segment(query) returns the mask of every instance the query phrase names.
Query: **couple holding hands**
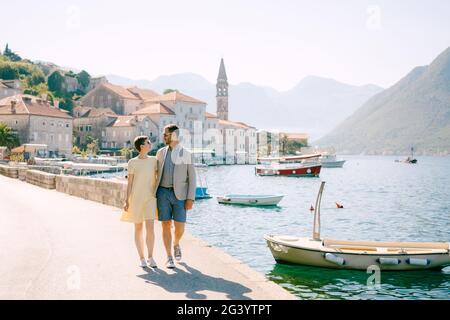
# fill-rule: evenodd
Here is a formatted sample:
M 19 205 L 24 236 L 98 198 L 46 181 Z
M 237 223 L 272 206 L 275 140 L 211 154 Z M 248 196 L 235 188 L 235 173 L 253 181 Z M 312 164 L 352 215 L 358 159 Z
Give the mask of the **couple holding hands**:
M 182 256 L 180 241 L 184 233 L 186 220 L 186 212 L 192 209 L 196 191 L 196 175 L 191 153 L 179 144 L 179 128 L 173 124 L 164 127 L 164 141 L 166 146 L 157 151 L 156 157 L 147 155 L 153 147 L 147 136 L 135 137 L 134 144 L 140 155 L 128 161 L 128 183 L 126 200 L 120 221 L 135 223 L 135 242 L 140 260 L 140 266 L 156 268 L 157 264 L 153 257 L 154 239 L 154 222 L 158 213 L 158 219 L 162 224 L 162 236 L 167 255 L 166 268 L 175 268 L 174 257 L 179 262 Z M 148 253 L 147 261 L 144 255 L 144 239 L 143 234 L 144 224 L 146 231 L 146 241 Z M 172 254 L 172 234 L 171 229 L 173 219 L 175 228 Z

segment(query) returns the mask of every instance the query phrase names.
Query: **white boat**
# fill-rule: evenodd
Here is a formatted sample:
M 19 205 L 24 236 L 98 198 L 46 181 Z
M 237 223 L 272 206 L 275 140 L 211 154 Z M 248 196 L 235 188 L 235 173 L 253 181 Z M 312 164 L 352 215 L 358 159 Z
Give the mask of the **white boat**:
M 276 206 L 282 199 L 285 195 L 244 195 L 231 194 L 223 196 L 217 196 L 218 203 L 225 204 L 247 205 L 250 206 Z
M 342 168 L 346 160 L 337 160 L 335 154 L 323 154 L 319 159 L 320 163 L 321 163 L 323 168 Z
M 302 177 L 318 177 L 322 167 L 319 161 L 320 154 L 311 154 L 309 155 L 290 156 L 280 157 L 264 157 L 258 158 L 258 164 L 255 168 L 255 174 L 259 176 L 279 176 Z
M 420 270 L 450 266 L 450 243 L 446 242 L 387 242 L 356 240 L 346 240 L 320 239 L 320 202 L 325 182 L 322 182 L 316 202 L 314 217 L 313 238 L 278 235 L 268 235 L 264 237 L 276 262 L 313 266 L 342 269 L 368 270 L 370 268 L 377 267 L 381 270 L 403 271 L 408 270 Z

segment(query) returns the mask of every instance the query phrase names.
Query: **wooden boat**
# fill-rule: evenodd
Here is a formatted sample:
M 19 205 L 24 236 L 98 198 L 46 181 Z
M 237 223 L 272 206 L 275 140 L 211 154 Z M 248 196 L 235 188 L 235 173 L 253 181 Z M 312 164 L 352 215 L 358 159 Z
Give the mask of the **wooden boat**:
M 258 206 L 276 206 L 282 199 L 285 195 L 248 195 L 228 194 L 230 195 L 221 196 L 217 197 L 218 202 L 222 204 L 233 204 L 237 205 Z
M 314 221 L 313 238 L 276 235 L 268 235 L 264 237 L 276 262 L 332 268 L 345 269 L 367 270 L 371 267 L 375 266 L 382 270 L 402 271 L 407 270 L 420 270 L 450 266 L 450 243 L 442 242 L 385 242 L 357 240 L 337 240 L 320 238 L 320 202 L 325 182 L 322 182 L 316 202 Z
M 272 157 L 258 158 L 258 164 L 255 168 L 255 174 L 261 176 L 282 176 L 305 177 L 318 177 L 322 166 L 319 161 L 320 154 L 313 154 L 311 155 L 292 156 L 282 157 Z

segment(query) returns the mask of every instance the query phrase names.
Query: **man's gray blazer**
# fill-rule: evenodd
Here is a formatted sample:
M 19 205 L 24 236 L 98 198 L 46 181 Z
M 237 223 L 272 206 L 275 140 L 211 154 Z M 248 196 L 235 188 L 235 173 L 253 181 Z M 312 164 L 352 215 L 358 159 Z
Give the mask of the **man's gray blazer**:
M 174 177 L 173 186 L 175 195 L 178 200 L 184 200 L 188 199 L 195 200 L 196 188 L 196 174 L 192 156 L 191 153 L 181 146 L 177 146 L 172 151 L 172 160 L 174 164 Z M 158 150 L 156 156 L 158 163 L 157 188 L 160 185 L 162 175 L 168 148 L 170 148 L 167 146 Z M 155 190 L 155 197 L 156 195 L 157 187 Z

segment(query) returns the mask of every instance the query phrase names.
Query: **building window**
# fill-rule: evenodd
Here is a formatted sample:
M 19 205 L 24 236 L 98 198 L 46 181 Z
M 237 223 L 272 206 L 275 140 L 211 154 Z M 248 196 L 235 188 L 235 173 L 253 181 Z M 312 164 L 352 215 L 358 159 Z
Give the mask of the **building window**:
M 45 120 L 42 124 L 44 127 L 46 124 Z
M 68 143 L 69 141 L 69 134 L 66 134 L 65 137 L 65 142 Z
M 69 128 L 69 123 L 67 123 L 66 126 L 66 128 Z
M 62 140 L 62 135 L 60 134 L 58 134 L 58 141 L 61 142 Z
M 106 136 L 106 132 L 104 131 L 102 131 L 102 137 L 105 137 Z
M 149 123 L 147 119 L 145 122 L 145 128 L 149 128 Z
M 79 129 L 80 132 L 84 131 L 83 130 L 83 126 L 80 126 Z

